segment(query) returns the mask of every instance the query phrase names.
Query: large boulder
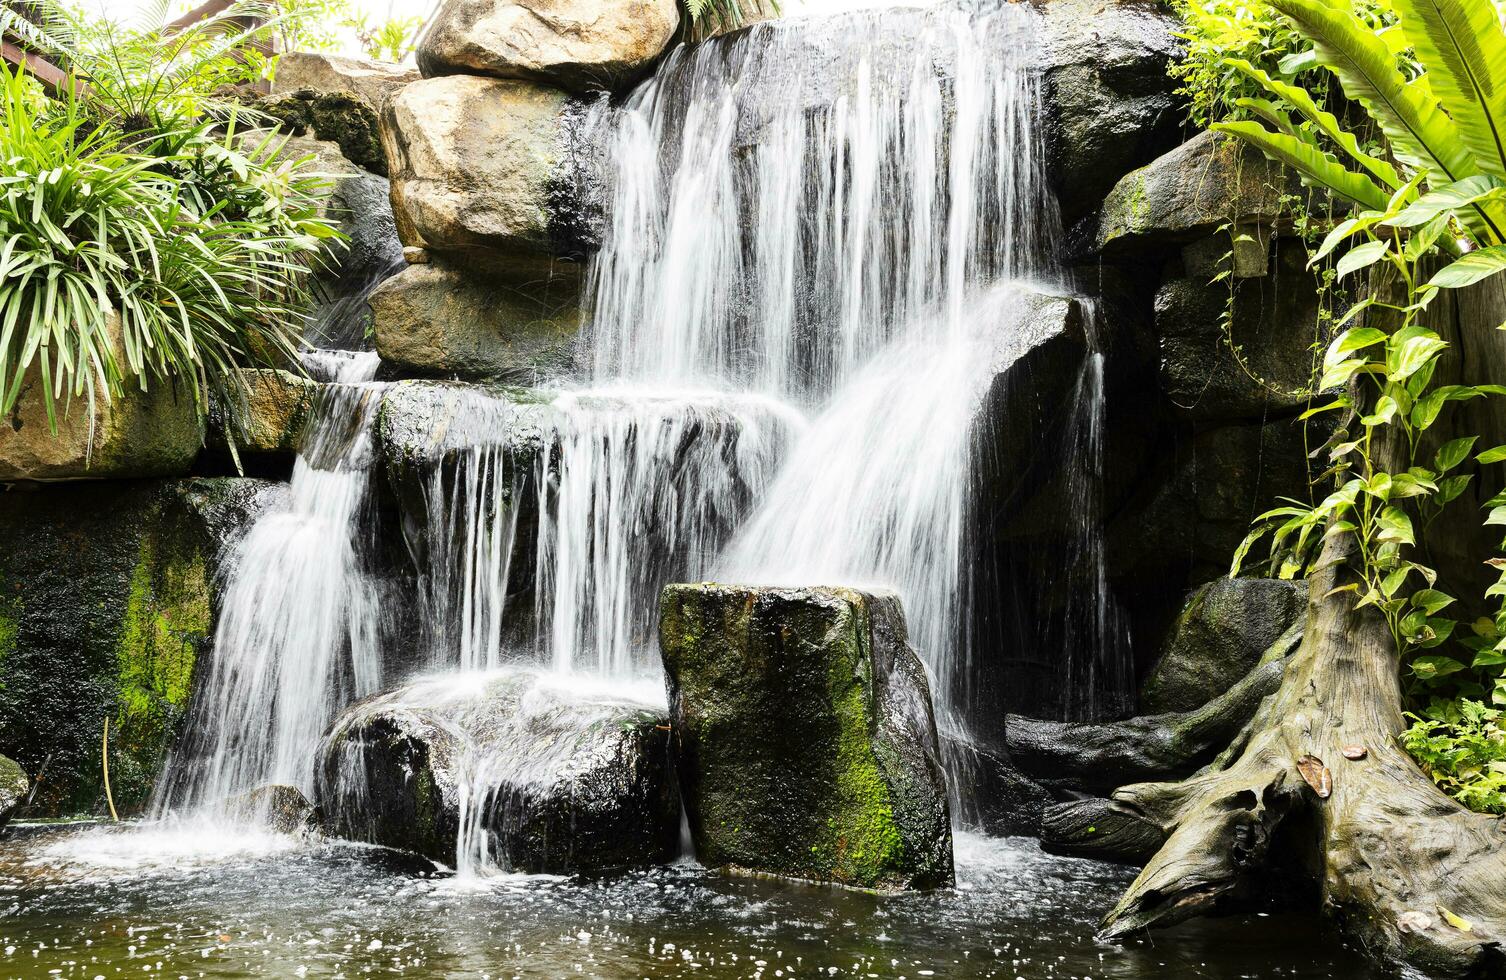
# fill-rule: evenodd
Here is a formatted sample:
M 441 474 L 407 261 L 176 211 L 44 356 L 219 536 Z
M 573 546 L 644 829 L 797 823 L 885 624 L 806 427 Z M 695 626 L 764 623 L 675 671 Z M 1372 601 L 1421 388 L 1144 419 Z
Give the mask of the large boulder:
M 316 797 L 331 833 L 419 853 L 444 863 L 457 862 L 457 843 L 466 843 L 458 863 L 469 869 L 488 866 L 531 872 L 569 873 L 667 862 L 677 853 L 681 809 L 667 754 L 669 734 L 657 684 L 652 691 L 516 667 L 482 675 L 462 674 L 424 679 L 355 704 L 335 721 L 321 749 L 316 774 Z
M 379 111 L 393 95 L 405 85 L 420 78 L 419 72 L 415 69 L 378 61 L 323 53 L 294 51 L 281 54 L 278 59 L 272 85 L 272 94 L 279 95 L 305 90 L 326 94 L 342 92 L 352 93 L 362 98 L 374 109 Z
M 1140 697 L 1140 709 L 1147 714 L 1192 711 L 1230 689 L 1259 663 L 1263 655 L 1306 613 L 1307 583 L 1257 578 L 1219 578 L 1194 591 L 1172 631 L 1159 661 L 1143 684 Z
M 0 755 L 0 831 L 4 828 L 12 816 L 24 802 L 30 788 L 30 782 L 26 774 L 14 760 Z
M 0 751 L 35 773 L 50 758 L 35 804 L 43 816 L 103 812 L 100 755 L 102 722 L 110 720 L 110 773 L 117 809 L 129 814 L 144 805 L 189 703 L 199 662 L 211 638 L 219 564 L 229 544 L 278 491 L 276 485 L 243 478 L 77 484 L 0 492 Z
M 1266 234 L 1282 217 L 1282 198 L 1302 191 L 1298 176 L 1236 138 L 1205 131 L 1170 152 L 1119 179 L 1105 199 L 1098 217 L 1094 246 L 1101 255 L 1126 258 L 1143 252 L 1148 244 L 1183 244 L 1201 239 L 1226 224 L 1238 229 L 1250 229 L 1251 238 Z
M 908 643 L 898 597 L 838 588 L 759 588 L 704 584 L 667 586 L 661 598 L 660 642 L 668 683 L 681 789 L 698 858 L 707 866 L 883 890 L 948 886 L 953 882 L 952 842 L 944 772 L 924 667 Z
M 373 291 L 370 300 L 377 350 L 388 367 L 417 375 L 491 379 L 517 384 L 533 384 L 558 375 L 570 367 L 581 317 L 575 285 L 558 281 L 522 286 L 482 273 L 470 274 L 437 262 L 409 266 Z
M 1175 35 L 1181 23 L 1154 0 L 1049 0 L 1044 7 L 1043 54 L 1051 179 L 1066 218 L 1071 221 L 1091 211 L 1120 177 L 1175 146 L 1180 137 L 1182 110 L 1167 68 L 1180 52 Z
M 399 235 L 405 245 L 467 254 L 482 260 L 500 253 L 515 268 L 531 257 L 540 276 L 552 273 L 551 257 L 579 258 L 595 247 L 599 234 L 599 199 L 591 175 L 601 166 L 591 143 L 593 127 L 584 124 L 591 107 L 553 89 L 526 82 L 464 76 L 446 76 L 409 84 L 388 104 L 383 114 L 381 130 L 392 181 L 392 201 Z
M 188 473 L 205 439 L 203 422 L 188 388 L 154 377 L 144 393 L 128 381 L 123 395 L 110 399 L 103 384 L 95 384 L 92 407 L 86 397 L 55 401 L 56 429 L 50 426 L 39 364 L 33 364 L 26 374 L 19 397 L 9 415 L 0 420 L 0 482 L 24 480 L 47 481 L 172 476 Z M 112 314 L 108 326 L 118 358 L 124 355 L 120 319 Z
M 416 56 L 424 75 L 471 74 L 539 81 L 575 90 L 611 90 L 643 73 L 669 45 L 681 21 L 676 0 L 623 0 L 607 3 L 596 0 L 445 0 L 431 19 Z
M 283 130 L 297 136 L 335 143 L 345 158 L 364 169 L 376 174 L 387 175 L 387 166 L 378 134 L 378 117 L 376 109 L 363 98 L 348 92 L 320 92 L 304 89 L 261 100 L 257 108 L 278 120 Z

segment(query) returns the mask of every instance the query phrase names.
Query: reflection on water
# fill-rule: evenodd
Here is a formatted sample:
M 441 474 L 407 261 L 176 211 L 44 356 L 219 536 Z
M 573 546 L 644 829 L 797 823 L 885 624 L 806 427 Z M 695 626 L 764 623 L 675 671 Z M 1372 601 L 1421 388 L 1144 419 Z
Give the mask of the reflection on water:
M 1123 948 L 1093 940 L 1094 924 L 1131 876 L 1124 868 L 1043 855 L 1030 840 L 958 837 L 958 889 L 890 898 L 768 881 L 724 878 L 687 864 L 596 879 L 514 876 L 460 884 L 388 851 L 202 828 L 97 828 L 34 831 L 0 845 L 0 976 L 13 977 L 566 977 L 1001 977 L 1010 980 L 1145 980 L 1167 978 L 1370 978 L 1374 975 L 1308 920 L 1257 917 L 1190 924 Z

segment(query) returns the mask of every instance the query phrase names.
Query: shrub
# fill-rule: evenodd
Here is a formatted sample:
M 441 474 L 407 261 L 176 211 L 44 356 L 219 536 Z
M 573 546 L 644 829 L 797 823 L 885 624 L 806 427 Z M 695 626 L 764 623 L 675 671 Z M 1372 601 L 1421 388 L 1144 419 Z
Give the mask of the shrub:
M 1506 729 L 1502 723 L 1502 712 L 1471 699 L 1451 702 L 1435 701 L 1422 715 L 1408 714 L 1413 723 L 1401 736 L 1403 746 L 1440 788 L 1474 811 L 1506 815 Z

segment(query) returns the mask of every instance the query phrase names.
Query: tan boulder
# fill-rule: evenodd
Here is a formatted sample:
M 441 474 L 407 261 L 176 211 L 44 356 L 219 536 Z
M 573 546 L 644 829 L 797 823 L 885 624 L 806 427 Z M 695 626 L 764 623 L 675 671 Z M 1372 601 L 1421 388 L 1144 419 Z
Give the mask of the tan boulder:
M 35 363 L 29 370 L 14 408 L 0 423 L 0 481 L 34 480 L 38 481 L 173 476 L 188 473 L 203 443 L 204 428 L 188 387 L 153 378 L 146 393 L 127 381 L 124 395 L 110 400 L 102 383 L 95 386 L 92 412 L 87 397 L 56 402 L 56 432 L 49 426 L 40 370 Z M 117 352 L 123 350 L 119 316 L 112 314 L 108 325 Z
M 681 22 L 676 0 L 445 0 L 431 21 L 416 56 L 424 75 L 471 74 L 538 80 L 579 91 L 611 89 L 628 82 L 651 65 L 672 41 Z
M 272 85 L 272 94 L 279 95 L 305 90 L 326 94 L 349 92 L 361 97 L 378 111 L 405 85 L 421 78 L 416 69 L 366 59 L 312 52 L 286 52 L 279 57 Z
M 378 287 L 370 297 L 377 350 L 386 364 L 418 375 L 500 380 L 529 385 L 568 368 L 581 318 L 576 281 L 559 279 L 525 285 L 513 284 L 489 273 L 462 271 L 440 264 L 411 265 Z
M 231 394 L 229 405 L 217 405 L 212 415 L 209 442 L 211 448 L 228 449 L 227 435 L 231 437 L 238 452 L 290 452 L 296 450 L 319 387 L 318 383 L 285 370 L 266 368 L 249 368 L 238 371 L 243 388 Z
M 391 200 L 402 244 L 441 252 L 498 253 L 514 260 L 530 256 L 547 260 L 556 255 L 568 255 L 589 247 L 568 223 L 555 220 L 556 204 L 582 154 L 571 148 L 579 104 L 561 92 L 526 82 L 463 76 L 423 79 L 404 88 L 383 113 L 381 130 L 392 182 Z

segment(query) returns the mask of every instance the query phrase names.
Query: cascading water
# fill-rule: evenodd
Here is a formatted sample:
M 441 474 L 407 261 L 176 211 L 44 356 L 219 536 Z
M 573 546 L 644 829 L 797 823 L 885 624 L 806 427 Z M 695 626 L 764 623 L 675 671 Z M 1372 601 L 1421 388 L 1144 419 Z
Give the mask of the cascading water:
M 337 711 L 351 700 L 379 689 L 382 677 L 377 625 L 380 617 L 377 587 L 362 570 L 359 549 L 368 498 L 372 424 L 379 388 L 368 384 L 379 365 L 375 354 L 328 353 L 311 356 L 309 369 L 334 381 L 322 389 L 284 502 L 264 513 L 240 542 L 228 567 L 211 671 L 196 704 L 188 740 L 167 769 L 156 809 L 213 807 L 227 798 L 269 783 L 288 784 L 307 791 L 312 785 L 312 752 Z

